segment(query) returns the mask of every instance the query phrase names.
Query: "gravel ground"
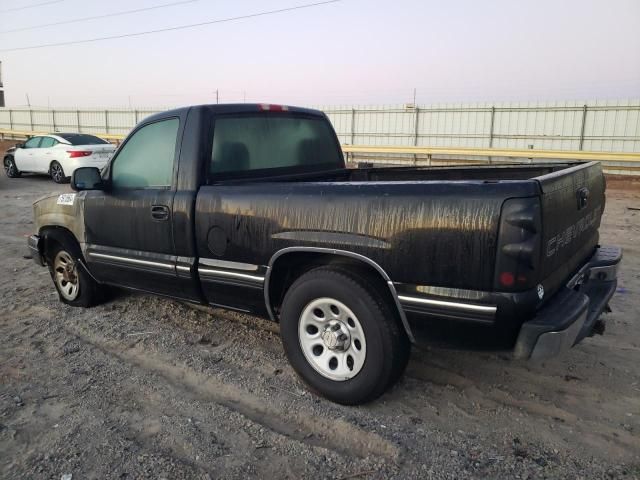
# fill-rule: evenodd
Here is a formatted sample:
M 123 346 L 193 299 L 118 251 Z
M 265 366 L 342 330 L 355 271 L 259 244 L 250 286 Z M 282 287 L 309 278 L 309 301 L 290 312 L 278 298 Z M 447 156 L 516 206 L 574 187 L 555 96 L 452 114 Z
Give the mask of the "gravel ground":
M 275 325 L 264 320 L 219 310 L 196 309 L 175 301 L 119 291 L 110 302 L 92 309 L 75 309 L 59 303 L 47 271 L 25 258 L 25 236 L 33 230 L 31 203 L 46 192 L 68 190 L 41 176 L 10 180 L 1 175 L 0 252 L 2 258 L 0 316 L 0 478 L 57 478 L 69 473 L 75 478 L 519 478 L 640 478 L 640 327 L 637 318 L 640 302 L 640 210 L 640 189 L 637 184 L 611 182 L 602 232 L 603 243 L 617 243 L 626 249 L 619 290 L 612 303 L 605 336 L 592 337 L 557 359 L 539 364 L 513 362 L 506 355 L 435 350 L 414 350 L 406 375 L 390 392 L 371 404 L 355 408 L 336 405 L 309 393 L 286 362 Z

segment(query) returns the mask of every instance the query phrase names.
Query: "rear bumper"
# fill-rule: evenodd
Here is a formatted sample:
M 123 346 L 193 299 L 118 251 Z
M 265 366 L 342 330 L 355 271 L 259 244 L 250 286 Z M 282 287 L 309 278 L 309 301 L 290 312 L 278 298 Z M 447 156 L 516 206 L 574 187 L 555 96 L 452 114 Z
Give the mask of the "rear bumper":
M 30 235 L 27 240 L 27 245 L 29 254 L 33 259 L 38 266 L 44 266 L 45 264 L 42 254 L 41 243 L 41 238 L 37 235 Z
M 607 306 L 617 287 L 617 272 L 622 256 L 622 250 L 618 247 L 599 247 L 589 261 L 570 280 L 533 318 L 522 325 L 515 345 L 514 354 L 515 358 L 538 360 L 554 356 L 570 348 L 592 333 L 596 322 Z

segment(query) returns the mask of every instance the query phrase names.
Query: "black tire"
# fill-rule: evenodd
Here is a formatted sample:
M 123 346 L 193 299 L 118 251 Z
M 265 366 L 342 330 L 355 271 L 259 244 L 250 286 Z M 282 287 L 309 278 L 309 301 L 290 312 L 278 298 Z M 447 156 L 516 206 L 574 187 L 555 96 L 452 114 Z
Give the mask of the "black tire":
M 21 174 L 16 165 L 13 157 L 9 156 L 4 158 L 3 164 L 5 172 L 8 178 L 20 178 Z
M 50 166 L 49 173 L 54 182 L 60 184 L 68 183 L 70 177 L 67 177 L 62 166 L 57 161 L 53 161 Z
M 385 300 L 389 296 L 381 295 L 378 288 L 364 276 L 355 274 L 341 268 L 327 267 L 320 267 L 307 272 L 297 279 L 287 291 L 282 305 L 280 317 L 280 332 L 286 354 L 292 366 L 309 387 L 323 396 L 335 402 L 348 405 L 360 404 L 373 400 L 381 395 L 395 383 L 402 374 L 406 366 L 410 351 L 410 343 L 398 320 L 395 307 Z M 306 358 L 299 335 L 299 328 L 303 313 L 310 304 L 325 297 L 342 303 L 356 316 L 366 338 L 366 355 L 361 368 L 354 376 L 346 380 L 338 380 L 332 379 L 321 373 Z
M 82 256 L 79 246 L 73 241 L 69 239 L 58 241 L 50 240 L 48 250 L 46 253 L 47 263 L 54 285 L 59 296 L 60 301 L 66 304 L 77 307 L 90 307 L 100 303 L 103 299 L 100 289 L 100 285 L 88 274 L 80 263 Z M 71 275 L 70 282 L 65 283 L 65 279 L 60 279 L 59 275 L 64 275 L 60 269 L 61 266 L 56 264 L 58 257 L 61 260 L 65 257 L 72 259 L 72 267 L 70 270 Z M 77 286 L 77 291 L 75 295 L 69 295 L 69 291 L 62 290 L 75 282 Z

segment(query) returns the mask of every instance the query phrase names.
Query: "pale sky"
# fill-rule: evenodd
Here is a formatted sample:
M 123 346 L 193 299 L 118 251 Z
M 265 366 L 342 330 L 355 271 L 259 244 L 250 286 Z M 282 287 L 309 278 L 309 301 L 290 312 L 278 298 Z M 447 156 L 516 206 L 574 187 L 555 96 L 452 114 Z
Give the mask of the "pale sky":
M 1 51 L 14 48 L 131 33 L 239 16 L 311 3 L 321 0 L 199 0 L 188 3 L 134 14 L 16 32 L 0 33 L 0 57 L 8 105 L 25 105 L 27 92 L 32 105 L 73 106 L 167 106 L 214 102 L 217 88 L 222 102 L 252 101 L 304 105 L 397 104 L 411 102 L 416 87 L 418 104 L 462 102 L 607 99 L 640 98 L 640 0 L 440 0 L 346 0 L 310 8 L 184 30 L 84 44 L 19 51 Z M 100 1 L 66 0 L 0 0 L 0 31 L 171 3 L 177 0 L 120 0 Z M 48 3 L 31 9 L 21 7 Z

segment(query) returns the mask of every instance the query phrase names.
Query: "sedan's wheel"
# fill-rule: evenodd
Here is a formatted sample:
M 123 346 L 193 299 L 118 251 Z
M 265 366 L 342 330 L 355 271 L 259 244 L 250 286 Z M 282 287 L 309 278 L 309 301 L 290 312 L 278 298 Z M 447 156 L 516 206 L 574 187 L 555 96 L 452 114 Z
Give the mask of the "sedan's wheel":
M 20 177 L 21 173 L 17 168 L 17 167 L 13 158 L 11 157 L 5 157 L 4 160 L 3 164 L 6 175 L 10 178 L 15 178 Z
M 55 273 L 54 280 L 60 293 L 66 300 L 71 301 L 76 299 L 80 290 L 80 280 L 78 274 L 76 263 L 66 251 L 62 250 L 56 254 L 53 267 Z
M 312 389 L 334 401 L 346 404 L 357 404 L 369 401 L 379 396 L 396 381 L 406 366 L 410 345 L 387 296 L 377 287 L 375 281 L 340 268 L 321 267 L 307 272 L 295 281 L 287 291 L 280 311 L 281 335 L 286 354 L 293 368 Z
M 50 171 L 50 175 L 55 182 L 60 184 L 66 182 L 67 178 L 61 165 L 57 161 L 51 162 Z

